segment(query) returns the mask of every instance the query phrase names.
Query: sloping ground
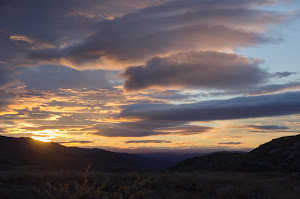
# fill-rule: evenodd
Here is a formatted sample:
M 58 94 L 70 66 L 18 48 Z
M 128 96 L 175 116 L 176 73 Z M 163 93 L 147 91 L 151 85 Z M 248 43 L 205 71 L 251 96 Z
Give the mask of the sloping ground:
M 99 149 L 86 149 L 74 147 L 66 147 L 56 143 L 46 143 L 34 140 L 30 138 L 13 138 L 0 136 L 0 169 L 4 170 L 7 169 L 28 169 L 32 168 L 45 169 L 72 169 L 76 170 L 80 169 L 84 169 L 91 165 L 91 169 L 102 171 L 113 171 L 115 170 L 122 171 L 142 169 L 155 169 L 159 168 L 161 162 L 157 162 L 153 164 L 154 161 L 137 156 L 128 154 L 115 153 Z
M 253 150 L 245 155 L 238 165 L 240 169 L 250 171 L 291 171 L 300 172 L 300 133 L 299 135 L 279 138 L 275 139 L 270 142 L 264 144 Z
M 216 153 L 205 156 L 194 158 L 188 159 L 179 163 L 175 166 L 169 168 L 167 171 L 173 172 L 202 171 L 236 171 L 259 172 L 281 171 L 282 172 L 300 172 L 300 135 L 295 135 L 297 136 L 292 136 L 275 139 L 270 142 L 264 144 L 248 153 L 244 154 L 238 153 Z

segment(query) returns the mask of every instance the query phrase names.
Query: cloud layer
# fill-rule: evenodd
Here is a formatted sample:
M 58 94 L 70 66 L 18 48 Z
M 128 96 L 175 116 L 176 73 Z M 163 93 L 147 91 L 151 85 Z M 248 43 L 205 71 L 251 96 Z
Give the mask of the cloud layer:
M 273 95 L 254 96 L 234 98 L 226 100 L 215 100 L 189 104 L 176 105 L 164 104 L 139 104 L 124 106 L 124 108 L 120 114 L 120 117 L 138 118 L 148 120 L 171 121 L 199 121 L 222 120 L 239 119 L 263 117 L 267 117 L 287 115 L 300 113 L 300 91 L 296 92 L 292 92 Z
M 285 14 L 280 14 L 270 11 L 260 9 L 259 6 L 270 4 L 275 1 L 266 0 L 252 1 L 229 0 L 231 1 L 212 1 L 192 0 L 188 2 L 181 0 L 174 0 L 161 5 L 146 8 L 113 20 L 107 20 L 100 22 L 94 27 L 97 31 L 78 44 L 58 50 L 37 50 L 29 54 L 30 58 L 36 60 L 45 60 L 55 62 L 66 62 L 73 66 L 86 66 L 96 64 L 101 67 L 124 67 L 124 64 L 134 63 L 146 60 L 154 56 L 168 54 L 181 51 L 202 50 L 211 49 L 209 50 L 231 49 L 253 45 L 258 43 L 270 41 L 270 38 L 267 38 L 261 34 L 266 31 L 270 25 L 280 22 L 285 18 Z M 120 66 L 115 63 L 122 63 Z
M 168 87 L 172 86 L 197 88 L 220 89 L 228 89 L 247 88 L 265 82 L 271 75 L 266 71 L 258 67 L 262 60 L 248 59 L 245 57 L 235 54 L 224 53 L 208 51 L 202 52 L 190 52 L 174 54 L 168 57 L 162 58 L 157 57 L 148 61 L 145 66 L 130 67 L 122 74 L 126 79 L 124 87 L 128 91 L 144 89 L 150 87 Z
M 211 127 L 191 125 L 184 125 L 185 123 L 176 122 L 178 123 L 167 122 L 160 122 L 143 121 L 139 122 L 123 122 L 115 124 L 98 124 L 91 128 L 86 130 L 97 130 L 89 134 L 110 137 L 145 137 L 149 136 L 168 135 L 177 135 L 181 136 L 188 135 L 194 135 L 203 133 L 208 132 L 214 128 Z

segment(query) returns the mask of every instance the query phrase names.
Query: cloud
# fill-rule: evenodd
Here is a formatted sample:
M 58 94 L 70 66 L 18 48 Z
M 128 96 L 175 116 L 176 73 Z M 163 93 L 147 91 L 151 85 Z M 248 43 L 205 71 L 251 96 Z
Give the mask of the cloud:
M 280 94 L 258 96 L 240 97 L 224 100 L 214 100 L 188 104 L 175 105 L 167 104 L 136 104 L 124 106 L 119 116 L 123 118 L 134 118 L 157 121 L 200 121 L 221 120 L 240 119 L 264 117 L 268 117 L 286 115 L 296 114 L 300 113 L 300 92 L 288 92 Z
M 247 90 L 246 89 L 237 91 L 230 92 L 227 94 L 235 95 L 233 94 L 237 94 L 256 95 L 262 95 L 280 93 L 280 92 L 295 91 L 300 90 L 300 82 L 289 82 L 291 83 L 279 84 L 269 84 L 252 88 Z
M 24 118 L 29 119 L 35 119 L 37 120 L 42 119 L 40 120 L 45 119 L 49 119 L 54 116 L 55 116 L 55 114 L 49 111 L 45 111 L 41 110 L 38 106 L 38 108 L 32 108 L 32 110 L 30 110 L 27 108 L 19 110 L 17 110 L 18 112 L 18 117 L 21 118 L 26 119 Z
M 59 44 L 58 42 L 64 42 L 63 37 L 67 37 L 69 39 L 79 39 L 83 36 L 90 33 L 99 21 L 121 16 L 147 6 L 160 4 L 164 0 L 112 0 L 108 1 L 104 0 L 87 0 L 83 1 L 79 0 L 54 0 L 48 1 L 32 0 L 28 0 L 25 2 L 22 0 L 9 0 L 4 3 L 1 9 L 2 16 L 0 20 L 1 28 L 6 28 L 15 34 L 24 35 L 33 38 L 37 38 Z M 23 20 L 19 20 L 21 16 Z M 79 28 L 81 32 L 77 32 Z
M 83 141 L 76 140 L 72 141 L 68 141 L 62 142 L 58 142 L 56 143 L 63 144 L 87 144 L 94 143 L 94 141 Z
M 40 49 L 55 48 L 55 44 L 54 46 L 53 44 L 38 40 L 38 39 L 31 38 L 27 36 L 21 35 L 12 35 L 8 38 L 11 40 L 17 42 L 24 42 L 31 45 L 32 47 L 32 49 Z
M 137 94 L 140 95 L 147 97 L 150 97 L 156 99 L 160 99 L 176 101 L 192 100 L 200 96 L 198 95 L 200 94 L 195 94 L 186 92 L 182 92 L 179 90 L 174 90 L 156 91 L 152 90 L 148 92 L 150 93 L 144 93 L 146 94 L 140 93 Z
M 15 71 L 11 68 L 5 64 L 4 63 L 0 63 L 0 87 L 8 83 L 12 80 L 14 79 L 14 77 Z
M 275 77 L 276 76 L 280 78 L 289 77 L 289 76 L 297 74 L 297 72 L 289 72 L 285 71 L 287 72 L 279 72 L 275 73 Z
M 73 130 L 74 132 L 74 129 L 81 129 L 85 127 L 83 126 L 72 126 L 66 125 L 56 126 L 52 125 L 50 126 L 46 126 L 30 127 L 25 127 L 21 128 L 21 130 L 32 131 L 36 131 L 51 130 L 55 129 L 62 130 Z
M 182 123 L 175 123 L 169 122 L 171 123 L 161 122 L 152 122 L 143 121 L 139 122 L 124 122 L 116 124 L 98 124 L 90 128 L 85 129 L 88 130 L 93 130 L 95 131 L 88 134 L 103 136 L 108 137 L 145 137 L 149 136 L 168 135 L 180 135 L 178 136 L 187 135 L 191 135 L 200 134 L 205 132 L 209 132 L 212 128 L 210 127 L 191 125 L 185 125 Z
M 124 143 L 128 144 L 137 143 L 135 144 L 146 143 L 171 143 L 171 141 L 161 140 L 129 140 L 131 141 L 127 141 Z
M 159 129 L 156 131 L 168 133 L 169 131 L 171 134 L 182 135 L 194 135 L 203 133 L 208 132 L 214 128 L 205 126 L 190 125 L 185 125 L 183 126 L 179 126 L 167 127 Z
M 128 91 L 144 89 L 150 87 L 166 87 L 173 86 L 182 87 L 202 88 L 225 89 L 233 89 L 249 87 L 265 82 L 271 75 L 267 72 L 259 67 L 261 60 L 250 59 L 236 54 L 224 53 L 207 51 L 201 52 L 197 52 L 192 52 L 178 53 L 164 58 L 156 57 L 148 61 L 145 66 L 131 67 L 127 68 L 122 75 L 126 79 L 124 87 Z
M 115 124 L 101 124 L 93 127 L 93 129 L 98 130 L 95 132 L 93 132 L 89 134 L 102 136 L 109 137 L 142 137 L 160 135 L 164 133 L 159 133 L 151 130 L 141 129 L 136 129 L 130 128 L 123 126 Z
M 248 96 L 263 95 L 267 95 L 286 92 L 293 91 L 300 91 L 300 82 L 296 81 L 292 82 L 280 84 L 268 84 L 258 85 L 246 88 L 240 89 L 229 90 L 219 91 L 210 91 L 206 92 L 203 90 L 196 92 L 193 90 L 189 92 L 182 91 L 176 90 L 170 90 L 158 91 L 154 89 L 150 89 L 133 93 L 129 93 L 132 94 L 140 95 L 154 99 L 160 99 L 168 101 L 177 102 L 183 102 L 188 103 L 195 102 L 201 99 L 216 97 L 233 96 L 242 96 L 240 95 Z
M 48 1 L 34 0 L 6 0 L 0 2 L 0 11 L 1 15 L 0 22 L 0 61 L 4 61 L 12 65 L 22 65 L 26 64 L 37 65 L 36 61 L 31 62 L 25 59 L 25 56 L 33 50 L 44 49 L 54 49 L 59 50 L 80 43 L 82 40 L 98 30 L 98 22 L 105 20 L 110 20 L 149 6 L 158 5 L 167 1 L 165 0 L 83 0 L 52 0 Z
M 300 82 L 296 81 L 292 82 L 280 84 L 269 84 L 259 85 L 249 88 L 238 89 L 234 90 L 218 91 L 214 91 L 206 93 L 200 93 L 199 96 L 202 97 L 221 97 L 226 96 L 245 95 L 251 96 L 260 95 L 268 95 L 273 94 L 286 92 L 293 91 L 299 91 L 300 89 Z
M 222 142 L 218 143 L 218 145 L 240 145 L 244 143 L 242 142 Z
M 265 37 L 262 33 L 266 32 L 269 26 L 283 21 L 287 15 L 261 9 L 260 6 L 276 2 L 268 0 L 250 1 L 242 1 L 238 0 L 224 1 L 208 1 L 190 0 L 188 3 L 184 0 L 174 0 L 161 5 L 149 7 L 127 15 L 110 20 L 105 20 L 96 24 L 94 33 L 87 37 L 84 41 L 62 49 L 40 50 L 34 51 L 29 54 L 29 58 L 33 60 L 40 61 L 44 60 L 59 63 L 63 62 L 75 67 L 90 67 L 97 64 L 100 67 L 107 68 L 116 67 L 123 68 L 127 65 L 143 61 L 158 55 L 164 55 L 180 51 L 203 50 L 225 50 L 238 48 L 246 46 L 251 46 L 259 43 L 273 41 L 273 39 Z
M 286 130 L 290 129 L 289 127 L 285 126 L 269 125 L 247 125 L 244 127 L 257 130 Z
M 16 99 L 16 95 L 8 91 L 4 90 L 1 90 L 0 88 L 0 112 L 3 111 L 7 110 L 9 106 L 10 105 L 14 103 Z
M 97 88 L 111 88 L 119 84 L 117 79 L 119 72 L 111 71 L 96 70 L 90 71 L 80 71 L 70 68 L 63 66 L 51 65 L 42 66 L 33 68 L 24 68 L 20 69 L 20 75 L 18 76 L 20 80 L 24 82 L 28 88 L 43 89 L 60 89 L 58 88 L 67 89 L 71 89 L 86 88 L 90 89 Z

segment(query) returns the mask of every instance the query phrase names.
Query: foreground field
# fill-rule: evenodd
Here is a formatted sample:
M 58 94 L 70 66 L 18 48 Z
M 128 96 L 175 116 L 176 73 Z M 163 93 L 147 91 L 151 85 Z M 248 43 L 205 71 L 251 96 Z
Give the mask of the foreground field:
M 83 172 L 78 172 L 58 171 L 54 172 L 26 171 L 0 172 L 0 199 L 8 198 L 19 199 L 29 198 L 58 199 L 100 199 L 104 198 L 111 199 L 152 199 L 156 198 L 189 199 L 197 198 L 208 199 L 214 198 L 223 199 L 293 199 L 299 198 L 300 192 L 300 181 L 299 177 L 294 177 L 289 174 L 275 173 L 262 174 L 238 173 L 190 173 L 170 174 L 158 173 L 152 174 L 130 173 L 113 173 Z

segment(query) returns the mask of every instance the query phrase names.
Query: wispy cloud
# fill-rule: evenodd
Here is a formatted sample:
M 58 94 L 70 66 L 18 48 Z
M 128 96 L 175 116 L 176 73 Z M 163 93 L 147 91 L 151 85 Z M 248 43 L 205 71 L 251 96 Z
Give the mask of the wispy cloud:
M 158 144 L 163 143 L 171 143 L 171 141 L 161 140 L 131 140 L 124 142 L 127 144 L 139 144 L 150 143 L 154 143 Z
M 269 125 L 247 125 L 244 127 L 257 130 L 286 130 L 290 129 L 289 127 L 285 126 Z
M 222 142 L 218 143 L 218 145 L 240 145 L 244 143 L 242 142 Z

